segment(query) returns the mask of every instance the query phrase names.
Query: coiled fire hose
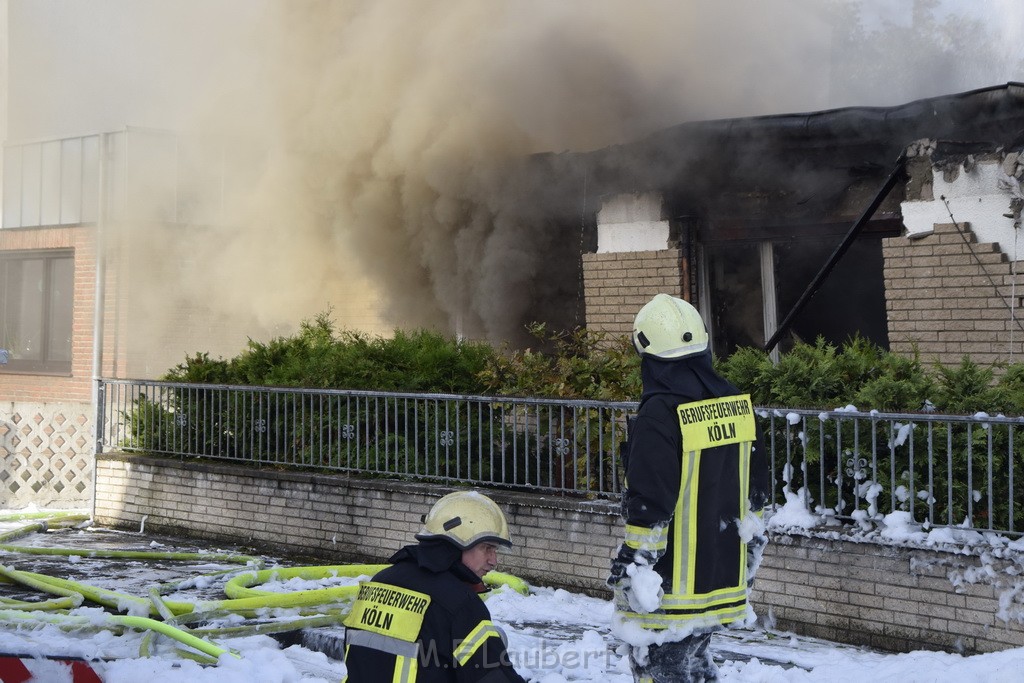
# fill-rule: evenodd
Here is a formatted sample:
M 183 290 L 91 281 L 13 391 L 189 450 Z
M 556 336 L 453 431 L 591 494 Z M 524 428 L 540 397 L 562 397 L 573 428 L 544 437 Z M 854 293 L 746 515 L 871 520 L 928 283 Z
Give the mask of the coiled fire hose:
M 204 663 L 215 663 L 223 653 L 239 656 L 207 638 L 267 634 L 341 624 L 359 590 L 357 579 L 371 577 L 388 564 L 360 564 L 290 567 L 264 569 L 262 560 L 252 556 L 232 553 L 102 550 L 14 545 L 10 541 L 52 529 L 73 527 L 88 522 L 90 517 L 81 513 L 47 513 L 0 514 L 0 522 L 41 519 L 0 535 L 0 550 L 8 553 L 115 559 L 213 562 L 242 565 L 246 568 L 224 570 L 150 587 L 146 598 L 43 574 L 14 569 L 0 564 L 0 581 L 13 583 L 56 597 L 39 601 L 18 600 L 0 597 L 0 624 L 7 626 L 34 626 L 48 623 L 64 630 L 145 630 L 139 656 L 150 657 L 155 636 L 166 637 L 192 650 L 176 649 L 177 654 Z M 227 599 L 186 602 L 162 597 L 210 580 L 228 578 L 223 587 Z M 258 588 L 265 583 L 295 579 L 322 582 L 338 578 L 351 579 L 351 584 L 281 593 Z M 269 610 L 288 610 L 290 616 L 283 620 L 223 627 L 191 628 L 187 625 L 207 622 L 233 615 L 249 619 L 267 616 Z M 504 586 L 523 594 L 528 593 L 528 585 L 522 579 L 506 573 L 490 572 L 483 581 L 492 588 Z M 106 614 L 101 618 L 70 614 L 88 601 L 125 614 Z

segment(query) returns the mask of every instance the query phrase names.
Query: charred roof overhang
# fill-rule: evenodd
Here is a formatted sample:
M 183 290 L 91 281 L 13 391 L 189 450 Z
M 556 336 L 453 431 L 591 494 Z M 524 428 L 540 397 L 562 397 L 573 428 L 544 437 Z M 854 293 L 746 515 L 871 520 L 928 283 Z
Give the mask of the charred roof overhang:
M 658 191 L 664 198 L 666 217 L 700 215 L 710 241 L 750 238 L 767 235 L 800 237 L 803 230 L 838 230 L 854 221 L 875 193 L 907 146 L 921 138 L 941 139 L 967 148 L 979 145 L 1014 147 L 1024 144 L 1024 83 L 1013 83 L 921 100 L 891 107 L 854 107 L 807 113 L 689 122 L 660 131 L 638 141 L 585 153 L 537 155 L 529 165 L 548 167 L 540 173 L 556 181 L 540 183 L 546 193 L 566 189 L 574 212 L 596 213 L 601 196 Z M 895 187 L 864 230 L 899 231 L 902 186 Z

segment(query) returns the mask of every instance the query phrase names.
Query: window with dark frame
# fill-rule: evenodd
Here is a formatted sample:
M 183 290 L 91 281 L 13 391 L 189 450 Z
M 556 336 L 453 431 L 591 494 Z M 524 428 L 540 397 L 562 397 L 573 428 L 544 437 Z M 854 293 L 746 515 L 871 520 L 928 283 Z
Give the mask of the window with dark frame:
M 0 252 L 0 348 L 7 351 L 7 364 L 0 364 L 0 372 L 35 372 L 49 374 L 69 374 L 71 370 L 74 268 L 73 252 L 68 250 L 48 250 L 27 252 Z

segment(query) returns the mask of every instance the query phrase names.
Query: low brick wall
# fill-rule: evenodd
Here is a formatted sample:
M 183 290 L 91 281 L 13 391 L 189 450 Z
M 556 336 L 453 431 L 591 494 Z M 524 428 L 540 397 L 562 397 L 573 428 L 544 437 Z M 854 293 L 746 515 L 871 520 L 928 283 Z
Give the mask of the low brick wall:
M 99 524 L 118 527 L 138 527 L 146 516 L 145 528 L 261 547 L 281 554 L 324 558 L 336 562 L 382 562 L 404 545 L 415 542 L 414 536 L 421 526 L 421 517 L 439 496 L 455 488 L 386 480 L 357 479 L 344 476 L 275 471 L 129 455 L 99 456 L 94 517 Z M 603 590 L 609 561 L 622 535 L 617 505 L 607 501 L 584 501 L 522 493 L 496 491 L 488 493 L 505 510 L 516 547 L 502 552 L 500 569 L 540 584 L 590 592 Z
M 979 552 L 953 552 L 811 536 L 773 534 L 758 572 L 752 599 L 758 616 L 772 620 L 778 628 L 835 641 L 903 652 L 918 649 L 937 649 L 967 653 L 996 651 L 1024 646 L 1021 598 L 1018 594 L 1009 607 L 1014 616 L 1007 622 L 999 618 L 1000 595 L 1016 593 L 1014 574 L 1024 560 L 996 560 Z M 985 566 L 992 567 L 996 574 L 986 578 Z
M 965 550 L 950 552 L 844 540 L 833 532 L 827 535 L 772 535 L 751 596 L 758 616 L 782 629 L 841 642 L 866 645 L 889 650 L 942 649 L 972 653 L 1024 646 L 1024 627 L 1016 618 L 1007 623 L 996 617 L 1003 594 L 1020 615 L 1020 596 L 1010 599 L 1014 589 L 1013 574 L 1024 561 L 1010 556 L 1000 560 Z M 124 528 L 138 527 L 144 520 L 147 529 L 251 545 L 279 554 L 341 562 L 381 562 L 411 540 L 431 502 L 452 488 L 421 484 L 278 471 L 118 454 L 99 456 L 94 516 L 98 524 Z M 537 584 L 608 596 L 604 583 L 609 561 L 622 535 L 617 503 L 498 491 L 489 493 L 506 511 L 517 547 L 502 553 L 500 568 Z M 986 575 L 982 567 L 995 567 L 995 576 L 973 584 L 965 579 Z

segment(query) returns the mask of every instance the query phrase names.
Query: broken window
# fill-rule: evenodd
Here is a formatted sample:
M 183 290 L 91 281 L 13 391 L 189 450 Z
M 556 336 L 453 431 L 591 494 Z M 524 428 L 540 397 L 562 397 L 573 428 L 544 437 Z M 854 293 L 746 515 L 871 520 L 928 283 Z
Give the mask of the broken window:
M 881 239 L 868 237 L 855 240 L 799 314 L 794 318 L 780 342 L 782 352 L 790 349 L 796 339 L 813 344 L 819 335 L 837 347 L 856 334 L 886 349 L 888 345 Z M 807 287 L 837 247 L 842 237 L 825 239 L 803 239 L 791 242 L 777 242 L 773 244 L 779 323 L 787 316 Z
M 761 282 L 761 264 L 760 249 L 758 243 L 728 243 L 704 247 L 706 284 L 708 296 L 702 303 L 702 309 L 708 312 L 708 320 L 714 353 L 720 357 L 730 356 L 738 347 L 753 346 L 763 346 L 765 337 L 764 332 L 763 296 Z
M 726 358 L 741 347 L 751 346 L 761 348 L 786 317 L 835 249 L 842 236 L 754 242 L 721 242 L 704 246 L 701 308 L 707 312 L 714 354 Z M 778 346 L 782 352 L 789 351 L 797 339 L 812 344 L 819 336 L 838 346 L 857 333 L 884 348 L 888 348 L 881 239 L 866 236 L 854 242 L 802 310 L 790 323 Z

